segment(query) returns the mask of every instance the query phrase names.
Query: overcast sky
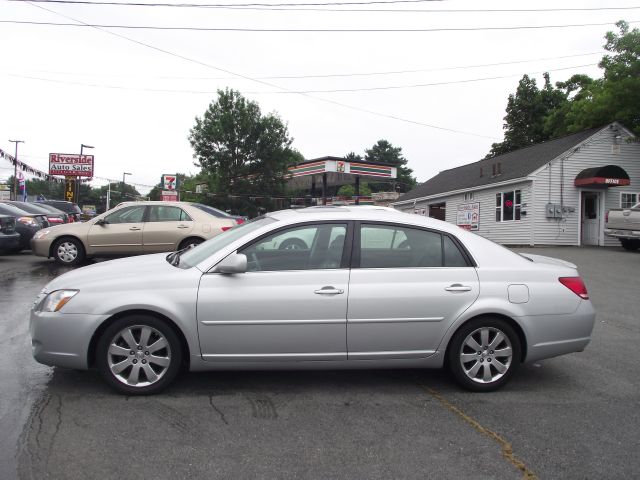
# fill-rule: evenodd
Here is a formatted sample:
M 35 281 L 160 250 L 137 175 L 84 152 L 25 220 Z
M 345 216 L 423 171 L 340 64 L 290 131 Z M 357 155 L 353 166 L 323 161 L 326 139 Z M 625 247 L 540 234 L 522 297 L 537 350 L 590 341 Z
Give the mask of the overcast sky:
M 329 155 L 341 156 L 351 151 L 362 153 L 381 137 L 400 147 L 419 181 L 425 181 L 440 171 L 478 160 L 488 152 L 492 142 L 500 141 L 507 98 L 525 72 L 543 84 L 542 72 L 549 71 L 553 82 L 564 80 L 577 72 L 601 77 L 597 64 L 603 54 L 604 35 L 617 20 L 640 21 L 640 1 L 521 1 L 475 0 L 375 2 L 369 5 L 317 6 L 310 10 L 151 7 L 0 1 L 0 20 L 110 25 L 255 29 L 416 29 L 440 31 L 400 32 L 291 32 L 151 30 L 0 23 L 1 64 L 0 69 L 0 148 L 12 154 L 15 148 L 8 140 L 25 140 L 19 147 L 19 159 L 35 168 L 48 172 L 48 152 L 79 153 L 81 143 L 94 145 L 96 185 L 121 178 L 124 171 L 133 173 L 126 182 L 154 186 L 162 173 L 197 173 L 187 136 L 196 116 L 203 114 L 218 88 L 232 87 L 259 103 L 263 112 L 277 112 L 288 125 L 295 147 L 308 159 Z M 254 0 L 250 3 L 331 3 L 337 0 Z M 248 4 L 246 0 L 192 0 L 201 4 Z M 13 174 L 7 160 L 0 160 L 0 180 Z M 503 29 L 552 25 L 575 25 L 562 28 Z M 500 9 L 530 9 L 547 11 L 489 11 Z M 352 90 L 348 91 L 298 94 L 318 90 Z

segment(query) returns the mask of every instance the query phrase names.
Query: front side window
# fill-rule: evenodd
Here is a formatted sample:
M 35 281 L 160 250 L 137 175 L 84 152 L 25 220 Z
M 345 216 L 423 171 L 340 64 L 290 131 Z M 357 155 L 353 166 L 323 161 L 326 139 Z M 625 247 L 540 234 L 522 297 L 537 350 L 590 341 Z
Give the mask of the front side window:
M 632 193 L 621 193 L 620 204 L 621 209 L 630 209 L 640 201 L 640 194 Z
M 191 221 L 191 219 L 187 213 L 179 207 L 171 206 L 151 206 L 148 219 L 148 222 L 158 222 L 181 221 Z
M 272 271 L 340 268 L 342 259 L 347 228 L 346 224 L 319 224 L 302 226 L 283 230 L 261 239 L 242 249 L 238 253 L 246 254 L 248 262 L 248 271 Z
M 133 206 L 125 207 L 114 212 L 104 217 L 105 222 L 112 224 L 135 223 L 140 223 L 143 219 L 146 206 L 141 205 L 139 206 Z
M 496 222 L 512 221 L 521 219 L 521 190 L 515 190 L 513 191 L 502 192 L 496 194 Z

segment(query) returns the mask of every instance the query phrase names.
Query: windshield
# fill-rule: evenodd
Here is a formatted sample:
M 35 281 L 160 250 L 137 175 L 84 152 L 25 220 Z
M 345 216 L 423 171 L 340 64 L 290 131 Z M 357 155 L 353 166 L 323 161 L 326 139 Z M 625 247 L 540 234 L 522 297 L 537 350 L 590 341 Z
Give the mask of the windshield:
M 244 236 L 264 226 L 277 221 L 270 217 L 260 217 L 250 221 L 236 226 L 220 234 L 190 250 L 183 252 L 180 256 L 178 267 L 182 268 L 190 268 L 205 260 L 216 252 Z

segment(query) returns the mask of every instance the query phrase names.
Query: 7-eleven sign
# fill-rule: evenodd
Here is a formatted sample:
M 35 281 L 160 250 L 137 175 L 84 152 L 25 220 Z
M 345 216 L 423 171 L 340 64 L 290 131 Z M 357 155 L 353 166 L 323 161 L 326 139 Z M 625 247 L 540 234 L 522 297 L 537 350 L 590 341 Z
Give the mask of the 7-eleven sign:
M 176 190 L 177 188 L 177 175 L 173 174 L 173 175 L 169 174 L 166 174 L 162 175 L 162 180 L 163 190 Z

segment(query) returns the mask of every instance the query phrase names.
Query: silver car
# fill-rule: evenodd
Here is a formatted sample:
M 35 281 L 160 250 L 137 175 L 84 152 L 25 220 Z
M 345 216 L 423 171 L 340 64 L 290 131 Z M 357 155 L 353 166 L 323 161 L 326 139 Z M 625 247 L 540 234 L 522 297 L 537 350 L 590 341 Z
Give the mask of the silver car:
M 48 284 L 34 302 L 30 324 L 34 358 L 44 364 L 79 369 L 97 368 L 112 387 L 125 394 L 154 394 L 170 384 L 181 370 L 344 368 L 427 368 L 447 366 L 462 387 L 476 391 L 493 391 L 508 382 L 520 364 L 583 350 L 589 342 L 596 315 L 574 264 L 536 255 L 518 255 L 490 241 L 445 222 L 384 208 L 362 207 L 317 207 L 275 212 L 222 233 L 191 250 L 115 260 L 84 267 L 62 275 Z M 304 238 L 305 248 L 279 248 L 286 240 Z

